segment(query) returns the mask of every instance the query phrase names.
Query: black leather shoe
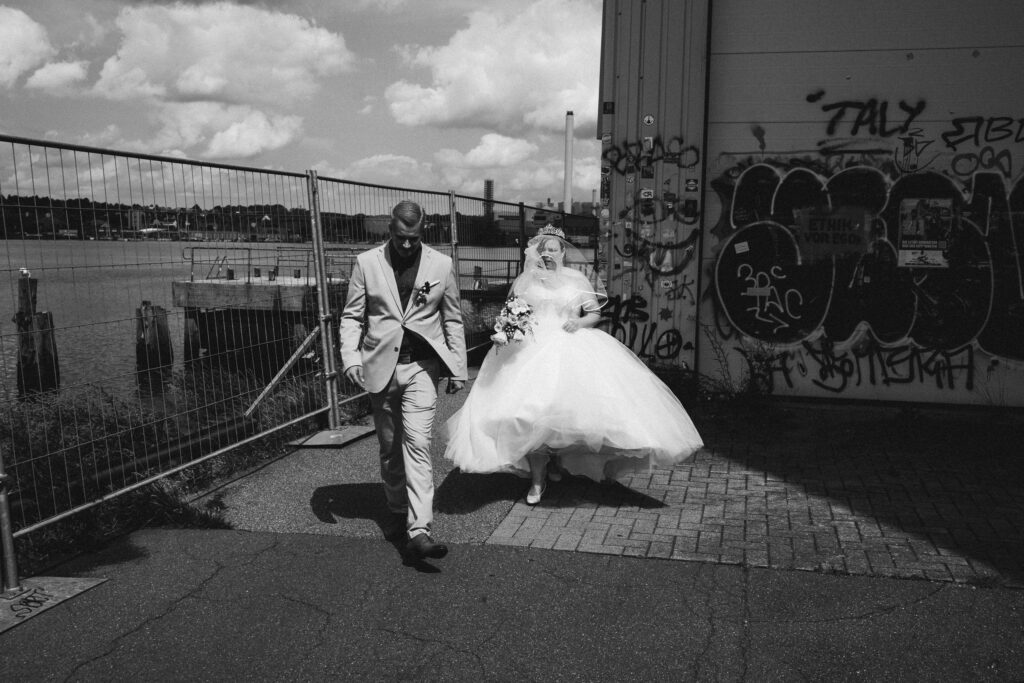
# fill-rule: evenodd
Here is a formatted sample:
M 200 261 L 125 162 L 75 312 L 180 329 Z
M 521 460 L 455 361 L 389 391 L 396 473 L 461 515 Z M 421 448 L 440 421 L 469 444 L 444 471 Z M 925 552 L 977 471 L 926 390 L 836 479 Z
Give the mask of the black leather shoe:
M 412 558 L 416 559 L 431 558 L 438 559 L 443 558 L 448 552 L 448 548 L 446 545 L 434 542 L 432 538 L 427 534 L 420 534 L 410 539 L 407 545 L 407 551 Z

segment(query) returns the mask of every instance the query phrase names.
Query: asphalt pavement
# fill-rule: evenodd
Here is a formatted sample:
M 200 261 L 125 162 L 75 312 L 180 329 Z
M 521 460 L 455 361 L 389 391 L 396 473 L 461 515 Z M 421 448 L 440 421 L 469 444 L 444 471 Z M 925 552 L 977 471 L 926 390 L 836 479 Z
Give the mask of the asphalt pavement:
M 399 547 L 382 536 L 386 515 L 380 490 L 373 435 L 337 448 L 306 447 L 212 494 L 225 505 L 232 530 L 144 529 L 51 570 L 51 576 L 102 582 L 0 633 L 0 681 L 318 681 L 322 680 L 755 681 L 1024 681 L 1024 593 L 1021 576 L 1019 467 L 996 468 L 1011 457 L 958 450 L 955 457 L 917 455 L 915 438 L 878 448 L 887 430 L 923 432 L 948 443 L 939 426 L 951 420 L 918 415 L 910 428 L 890 408 L 862 414 L 875 427 L 869 435 L 852 411 L 799 405 L 771 416 L 778 429 L 732 429 L 698 419 L 709 448 L 687 464 L 606 485 L 573 478 L 553 486 L 537 509 L 522 504 L 526 481 L 510 475 L 462 475 L 442 459 L 443 441 L 435 438 L 436 537 L 451 545 L 446 559 L 403 565 Z M 462 401 L 458 396 L 442 398 L 437 427 Z

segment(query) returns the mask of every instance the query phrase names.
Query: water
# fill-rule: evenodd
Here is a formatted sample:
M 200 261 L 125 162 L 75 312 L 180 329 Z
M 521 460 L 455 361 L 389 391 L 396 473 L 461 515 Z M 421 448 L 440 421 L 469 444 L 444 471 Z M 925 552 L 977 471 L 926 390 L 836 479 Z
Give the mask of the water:
M 145 300 L 166 310 L 175 366 L 181 365 L 184 333 L 184 310 L 173 305 L 172 281 L 189 279 L 193 272 L 198 280 L 219 267 L 222 277 L 230 267 L 240 279 L 259 266 L 264 277 L 271 266 L 279 263 L 283 274 L 299 269 L 304 277 L 311 276 L 310 245 L 274 244 L 197 243 L 154 241 L 0 240 L 0 285 L 6 285 L 0 304 L 0 395 L 9 398 L 17 395 L 16 374 L 18 342 L 13 318 L 18 306 L 18 281 L 21 268 L 27 268 L 38 281 L 37 310 L 53 313 L 62 389 L 90 384 L 118 394 L 136 391 L 136 310 Z M 491 284 L 500 286 L 508 275 L 515 276 L 519 254 L 516 248 L 460 247 L 460 272 L 470 274 L 477 265 Z M 464 274 L 462 284 L 467 290 L 473 288 L 473 276 Z M 340 277 L 348 274 L 343 265 L 329 265 Z M 329 263 L 341 264 L 345 259 L 328 259 Z M 352 246 L 356 252 L 370 245 Z
M 242 277 L 248 256 L 255 263 L 261 263 L 260 253 L 235 244 L 211 245 L 157 241 L 63 241 L 8 240 L 0 243 L 0 283 L 6 284 L 0 320 L 0 390 L 6 396 L 16 395 L 16 365 L 18 342 L 13 318 L 18 306 L 18 281 L 21 268 L 27 268 L 38 283 L 36 311 L 49 311 L 53 315 L 62 389 L 90 383 L 119 393 L 135 388 L 135 356 L 136 310 L 146 300 L 168 312 L 168 325 L 176 362 L 180 364 L 184 325 L 184 310 L 173 306 L 172 281 L 189 279 L 194 265 L 184 256 L 191 247 L 217 246 Z M 197 277 L 204 277 L 210 269 L 213 250 L 196 253 L 206 261 L 195 267 Z M 271 250 L 278 245 L 258 245 Z

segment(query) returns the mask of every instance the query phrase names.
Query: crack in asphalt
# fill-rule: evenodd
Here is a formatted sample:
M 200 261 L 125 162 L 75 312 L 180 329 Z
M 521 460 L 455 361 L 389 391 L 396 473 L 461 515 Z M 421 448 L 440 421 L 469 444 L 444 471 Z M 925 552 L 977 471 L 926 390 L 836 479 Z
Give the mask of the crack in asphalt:
M 91 665 L 101 661 L 115 652 L 125 640 L 138 633 L 150 625 L 158 622 L 176 610 L 183 601 L 190 598 L 229 566 L 213 559 L 214 567 L 210 575 L 200 581 L 198 585 L 176 598 L 170 600 L 164 609 L 158 613 L 142 620 L 133 628 L 119 635 L 112 640 L 106 650 L 76 665 L 63 680 L 69 681 L 74 679 L 78 673 Z
M 282 594 L 278 596 L 282 599 L 309 609 L 313 612 L 323 617 L 323 622 L 313 637 L 314 639 L 310 646 L 304 649 L 307 651 L 314 651 L 323 646 L 328 639 L 327 635 L 334 619 L 334 613 L 313 602 L 307 601 L 291 595 Z
M 749 623 L 768 624 L 822 624 L 861 621 L 889 615 L 900 609 L 908 609 L 932 599 L 940 593 L 951 589 L 947 583 L 935 588 L 922 596 L 905 601 L 901 601 L 887 606 L 852 615 L 818 619 L 808 618 L 776 619 L 750 619 Z
M 63 680 L 70 681 L 81 671 L 113 654 L 125 640 L 140 632 L 149 626 L 158 622 L 172 613 L 185 601 L 189 599 L 217 602 L 212 597 L 200 595 L 208 585 L 219 577 L 222 572 L 233 567 L 251 564 L 260 556 L 275 549 L 281 542 L 276 539 L 270 539 L 266 546 L 249 555 L 239 558 L 240 562 L 225 563 L 215 559 L 211 559 L 202 554 L 197 554 L 191 546 L 181 551 L 183 555 L 198 563 L 212 563 L 213 567 L 207 576 L 203 577 L 190 589 L 170 601 L 162 611 L 142 620 L 134 627 L 111 640 L 108 649 L 76 665 Z
M 702 565 L 694 579 L 695 593 L 701 597 L 701 610 L 690 609 L 692 614 L 707 624 L 708 630 L 702 649 L 694 656 L 691 666 L 693 680 L 706 680 L 719 677 L 721 672 L 716 671 L 714 667 L 705 667 L 706 663 L 717 663 L 717 659 L 709 656 L 715 644 L 719 642 L 719 623 L 731 623 L 735 621 L 727 616 L 719 616 L 721 605 L 714 605 L 715 598 L 720 595 L 726 597 L 725 607 L 728 612 L 731 599 L 738 597 L 729 587 L 722 587 L 719 580 L 720 574 L 714 569 L 715 565 Z M 747 581 L 745 576 L 738 596 L 745 612 L 749 611 Z M 746 648 L 743 640 L 748 636 L 745 631 L 739 645 L 744 658 L 744 673 L 746 670 Z M 688 605 L 689 600 L 683 599 Z M 745 569 L 744 576 L 748 573 Z
M 412 632 L 397 629 L 383 628 L 377 628 L 379 632 L 385 633 L 395 636 L 409 639 L 422 645 L 439 646 L 444 650 L 455 653 L 468 655 L 476 662 L 481 678 L 487 675 L 486 667 L 480 654 L 474 649 L 465 648 L 440 638 L 425 637 Z M 425 678 L 425 669 L 438 657 L 438 653 L 433 653 L 428 656 L 426 660 L 415 666 L 415 675 L 410 677 L 416 681 Z M 492 638 L 494 634 L 478 646 L 482 646 Z

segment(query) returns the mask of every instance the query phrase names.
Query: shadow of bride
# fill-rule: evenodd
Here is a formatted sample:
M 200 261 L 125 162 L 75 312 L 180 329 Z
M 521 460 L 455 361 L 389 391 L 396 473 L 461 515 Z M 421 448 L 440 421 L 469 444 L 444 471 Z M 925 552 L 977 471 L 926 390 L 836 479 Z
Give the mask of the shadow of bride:
M 497 501 L 515 501 L 523 499 L 529 487 L 530 479 L 509 473 L 468 474 L 454 468 L 435 491 L 435 509 L 440 513 L 457 515 L 471 513 Z M 666 506 L 662 501 L 614 481 L 596 482 L 586 477 L 565 475 L 560 482 L 548 482 L 543 499 L 540 505 L 544 507 L 590 507 L 597 506 L 636 507 L 642 509 L 654 509 Z
M 548 484 L 541 505 L 570 508 L 603 506 L 621 508 L 655 509 L 667 507 L 663 501 L 631 488 L 613 480 L 598 482 L 582 476 L 565 476 L 561 482 Z
M 512 501 L 522 496 L 528 485 L 528 480 L 510 473 L 472 474 L 463 473 L 460 469 L 456 468 L 449 472 L 445 478 L 435 490 L 435 510 L 440 513 L 458 515 L 471 513 L 497 501 L 506 500 Z

